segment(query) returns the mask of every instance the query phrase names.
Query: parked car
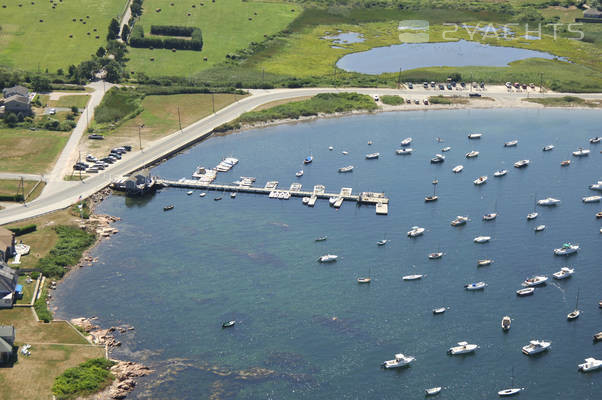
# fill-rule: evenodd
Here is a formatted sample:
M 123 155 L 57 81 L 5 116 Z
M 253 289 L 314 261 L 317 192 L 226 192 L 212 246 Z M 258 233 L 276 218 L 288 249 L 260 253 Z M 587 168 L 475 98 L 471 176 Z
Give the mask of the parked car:
M 120 160 L 122 158 L 120 154 L 118 153 L 111 153 L 110 152 L 109 157 L 112 157 L 118 160 Z
M 485 85 L 485 83 L 484 82 L 480 82 L 479 86 L 480 84 L 480 88 L 482 88 L 483 89 Z
M 123 147 L 127 152 L 128 150 L 128 152 L 132 150 L 132 146 L 128 145 L 124 145 Z
M 99 134 L 92 134 L 88 136 L 88 139 L 97 140 L 103 140 L 104 138 L 104 136 Z
M 92 155 L 87 155 L 86 157 L 86 161 L 92 162 L 96 162 L 97 160 L 97 158 Z
M 436 82 L 432 81 L 431 80 L 430 85 L 433 89 L 435 87 L 435 83 Z
M 427 89 L 428 89 L 429 85 L 428 86 L 428 82 L 424 82 L 423 85 L 424 88 Z
M 429 103 L 428 99 L 424 99 L 423 101 L 424 105 L 428 105 Z
M 420 104 L 420 101 L 417 99 L 416 100 L 415 98 L 414 103 L 418 105 Z
M 447 85 L 447 89 L 450 90 L 452 90 L 452 86 L 449 82 Z
M 480 93 L 469 93 L 469 97 L 482 97 Z
M 407 99 L 406 102 L 407 104 L 411 104 L 412 100 L 411 102 L 411 99 Z
M 113 164 L 116 160 L 112 158 L 108 157 L 105 157 L 101 159 L 101 161 L 109 164 Z
M 460 84 L 462 88 L 465 88 L 466 87 L 466 83 L 465 82 L 461 82 Z
M 97 163 L 92 165 L 92 168 L 96 168 L 100 170 L 104 170 L 106 165 Z
M 56 110 L 55 108 L 51 108 L 48 113 L 50 115 L 54 115 L 56 114 Z
M 95 167 L 91 167 L 87 169 L 86 172 L 91 173 L 98 173 L 99 171 L 99 169 Z
M 439 84 L 439 87 L 438 85 L 439 90 L 445 90 L 445 88 L 443 84 Z
M 79 171 L 83 171 L 87 168 L 81 165 L 76 164 L 74 165 L 73 166 L 73 170 Z
M 409 89 L 413 89 L 413 84 L 410 82 L 409 81 L 407 85 Z

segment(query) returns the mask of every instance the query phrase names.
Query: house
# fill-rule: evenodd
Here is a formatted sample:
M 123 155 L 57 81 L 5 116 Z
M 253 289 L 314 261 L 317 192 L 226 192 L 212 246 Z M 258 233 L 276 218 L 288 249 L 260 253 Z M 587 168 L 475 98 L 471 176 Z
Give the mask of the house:
M 16 94 L 4 99 L 5 113 L 12 113 L 19 114 L 17 113 L 27 114 L 31 114 L 31 106 L 29 96 L 24 96 Z
M 8 266 L 4 261 L 0 261 L 0 308 L 12 308 L 13 306 L 18 277 L 16 271 Z
M 602 11 L 599 10 L 595 8 L 590 8 L 586 10 L 585 9 L 583 16 L 585 18 L 598 18 L 602 19 Z
M 14 347 L 15 335 L 15 330 L 14 326 L 0 326 L 0 364 L 13 363 L 15 351 Z
M 25 87 L 18 85 L 15 86 L 10 88 L 4 88 L 2 92 L 4 98 L 8 98 L 14 95 L 19 95 L 25 97 L 29 97 L 29 90 Z
M 15 236 L 14 232 L 0 226 L 0 261 L 6 261 L 15 254 Z

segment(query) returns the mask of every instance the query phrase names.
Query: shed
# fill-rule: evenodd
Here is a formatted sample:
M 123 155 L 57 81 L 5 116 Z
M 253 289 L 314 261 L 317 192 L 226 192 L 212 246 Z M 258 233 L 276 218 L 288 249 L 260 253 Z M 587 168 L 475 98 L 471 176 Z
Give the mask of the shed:
M 14 353 L 15 330 L 14 326 L 0 326 L 0 364 L 5 363 L 10 363 L 13 361 Z
M 586 10 L 585 10 L 583 15 L 585 19 L 586 18 L 601 18 L 602 20 L 602 11 L 599 10 L 595 8 L 590 8 Z

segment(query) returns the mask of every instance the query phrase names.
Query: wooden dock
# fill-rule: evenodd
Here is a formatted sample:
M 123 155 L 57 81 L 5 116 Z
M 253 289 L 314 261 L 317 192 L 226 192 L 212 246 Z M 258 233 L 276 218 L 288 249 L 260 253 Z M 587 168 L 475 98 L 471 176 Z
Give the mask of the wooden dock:
M 292 183 L 288 189 L 278 189 L 279 182 L 275 181 L 270 181 L 266 183 L 264 187 L 234 185 L 230 185 L 211 183 L 204 183 L 197 180 L 189 179 L 181 179 L 177 181 L 161 179 L 157 179 L 155 184 L 170 187 L 231 192 L 251 193 L 258 194 L 269 195 L 274 192 L 286 193 L 288 197 L 305 197 L 309 198 L 308 206 L 313 207 L 318 199 L 327 199 L 336 198 L 333 207 L 340 208 L 344 201 L 350 201 L 359 204 L 372 205 L 376 206 L 376 213 L 380 215 L 386 215 L 388 212 L 388 206 L 389 200 L 384 193 L 370 192 L 362 192 L 359 194 L 353 194 L 352 188 L 343 188 L 337 193 L 333 193 L 327 192 L 325 186 L 321 185 L 315 185 L 312 191 L 302 190 L 302 185 L 299 183 Z

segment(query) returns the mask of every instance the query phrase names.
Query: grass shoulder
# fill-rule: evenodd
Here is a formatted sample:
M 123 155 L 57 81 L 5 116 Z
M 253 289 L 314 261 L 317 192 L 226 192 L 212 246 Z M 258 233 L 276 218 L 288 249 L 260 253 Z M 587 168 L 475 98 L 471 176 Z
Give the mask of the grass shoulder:
M 19 201 L 24 192 L 24 197 L 26 201 L 32 201 L 40 195 L 45 185 L 45 182 L 31 181 L 23 181 L 23 191 L 20 187 L 20 180 L 0 180 L 0 201 Z
M 385 104 L 390 105 L 402 105 L 404 104 L 404 100 L 401 96 L 393 95 L 384 95 L 380 97 L 380 101 Z
M 446 96 L 439 95 L 435 96 L 430 96 L 428 101 L 432 104 L 442 104 L 446 105 L 457 104 L 467 104 L 470 102 L 467 98 L 455 96 Z
M 561 97 L 531 98 L 521 99 L 524 101 L 540 104 L 546 107 L 579 107 L 602 108 L 602 101 L 588 100 L 579 97 L 573 96 L 563 96 Z

